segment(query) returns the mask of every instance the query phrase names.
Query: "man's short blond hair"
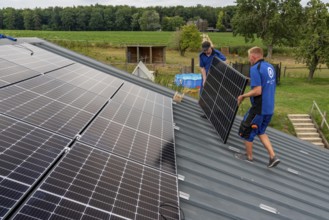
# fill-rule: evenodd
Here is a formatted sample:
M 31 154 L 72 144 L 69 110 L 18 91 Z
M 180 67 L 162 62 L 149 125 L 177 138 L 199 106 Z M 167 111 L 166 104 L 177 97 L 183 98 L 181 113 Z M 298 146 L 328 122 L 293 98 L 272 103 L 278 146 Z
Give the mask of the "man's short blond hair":
M 257 47 L 253 47 L 248 50 L 248 55 L 253 54 L 263 57 L 263 49 L 259 47 L 255 46 Z

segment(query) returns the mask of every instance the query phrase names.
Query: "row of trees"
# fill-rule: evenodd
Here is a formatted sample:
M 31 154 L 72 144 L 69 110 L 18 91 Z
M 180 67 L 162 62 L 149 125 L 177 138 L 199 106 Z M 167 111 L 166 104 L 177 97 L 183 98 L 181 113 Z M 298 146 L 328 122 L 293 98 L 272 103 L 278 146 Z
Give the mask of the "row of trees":
M 143 8 L 139 8 L 127 6 L 106 6 L 95 4 L 97 5 L 72 7 L 51 7 L 44 9 L 39 8 L 31 9 L 22 9 L 6 8 L 0 9 L 0 29 L 21 30 L 53 30 L 76 31 L 97 30 L 102 31 L 106 30 L 111 31 L 151 31 L 161 29 L 167 31 L 173 31 L 189 21 L 193 21 L 203 27 L 216 27 L 218 15 L 219 11 L 225 11 L 226 18 L 223 18 L 224 26 L 230 27 L 230 20 L 234 12 L 234 6 L 230 6 L 223 8 L 217 8 L 199 5 L 192 7 L 174 6 L 176 7 L 160 7 L 162 6 Z
M 328 10 L 329 4 L 325 4 L 319 0 L 310 0 L 304 8 L 300 5 L 300 0 L 237 0 L 237 6 L 235 14 L 232 20 L 233 31 L 234 35 L 241 35 L 245 37 L 246 42 L 253 41 L 255 37 L 262 39 L 264 45 L 266 45 L 268 50 L 268 57 L 271 58 L 273 46 L 293 46 L 296 50 L 296 56 L 297 60 L 307 64 L 309 71 L 309 79 L 312 79 L 317 65 L 325 62 L 329 68 L 329 15 Z

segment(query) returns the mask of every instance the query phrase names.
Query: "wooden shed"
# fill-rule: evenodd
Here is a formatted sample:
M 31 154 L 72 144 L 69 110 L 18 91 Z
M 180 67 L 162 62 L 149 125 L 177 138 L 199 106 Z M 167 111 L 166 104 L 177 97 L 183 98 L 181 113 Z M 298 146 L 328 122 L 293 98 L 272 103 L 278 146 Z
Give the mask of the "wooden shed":
M 166 63 L 166 46 L 142 46 L 139 45 L 135 46 L 127 46 L 126 49 L 126 61 L 129 63 L 137 63 L 140 61 L 147 64 L 156 63 L 162 63 L 160 64 Z

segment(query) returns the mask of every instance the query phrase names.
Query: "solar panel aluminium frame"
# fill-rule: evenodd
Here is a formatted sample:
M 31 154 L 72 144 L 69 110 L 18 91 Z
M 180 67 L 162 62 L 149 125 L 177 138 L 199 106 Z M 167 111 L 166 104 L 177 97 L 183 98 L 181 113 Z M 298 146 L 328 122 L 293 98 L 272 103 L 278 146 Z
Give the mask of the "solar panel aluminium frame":
M 207 118 L 212 124 L 222 140 L 224 144 L 226 143 L 232 127 L 238 108 L 237 97 L 243 94 L 247 85 L 248 81 L 247 77 L 243 75 L 239 72 L 218 58 L 214 57 L 210 68 L 207 77 L 203 90 L 200 97 L 199 104 L 203 110 Z

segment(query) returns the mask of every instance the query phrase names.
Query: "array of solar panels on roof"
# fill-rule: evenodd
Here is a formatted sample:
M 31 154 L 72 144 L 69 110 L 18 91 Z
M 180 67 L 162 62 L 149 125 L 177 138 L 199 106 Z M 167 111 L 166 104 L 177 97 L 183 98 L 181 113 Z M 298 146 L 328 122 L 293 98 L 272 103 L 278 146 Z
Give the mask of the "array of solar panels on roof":
M 238 109 L 237 98 L 240 95 L 244 93 L 245 88 L 247 84 L 247 78 L 237 71 L 216 57 L 214 57 L 210 68 L 207 77 L 199 102 L 199 103 L 205 114 L 207 118 L 211 123 L 214 127 L 217 132 L 224 143 L 226 143 Z
M 171 99 L 89 67 L 72 61 L 27 43 L 0 46 L 0 219 L 151 219 L 180 219 L 174 137 L 172 103 Z

